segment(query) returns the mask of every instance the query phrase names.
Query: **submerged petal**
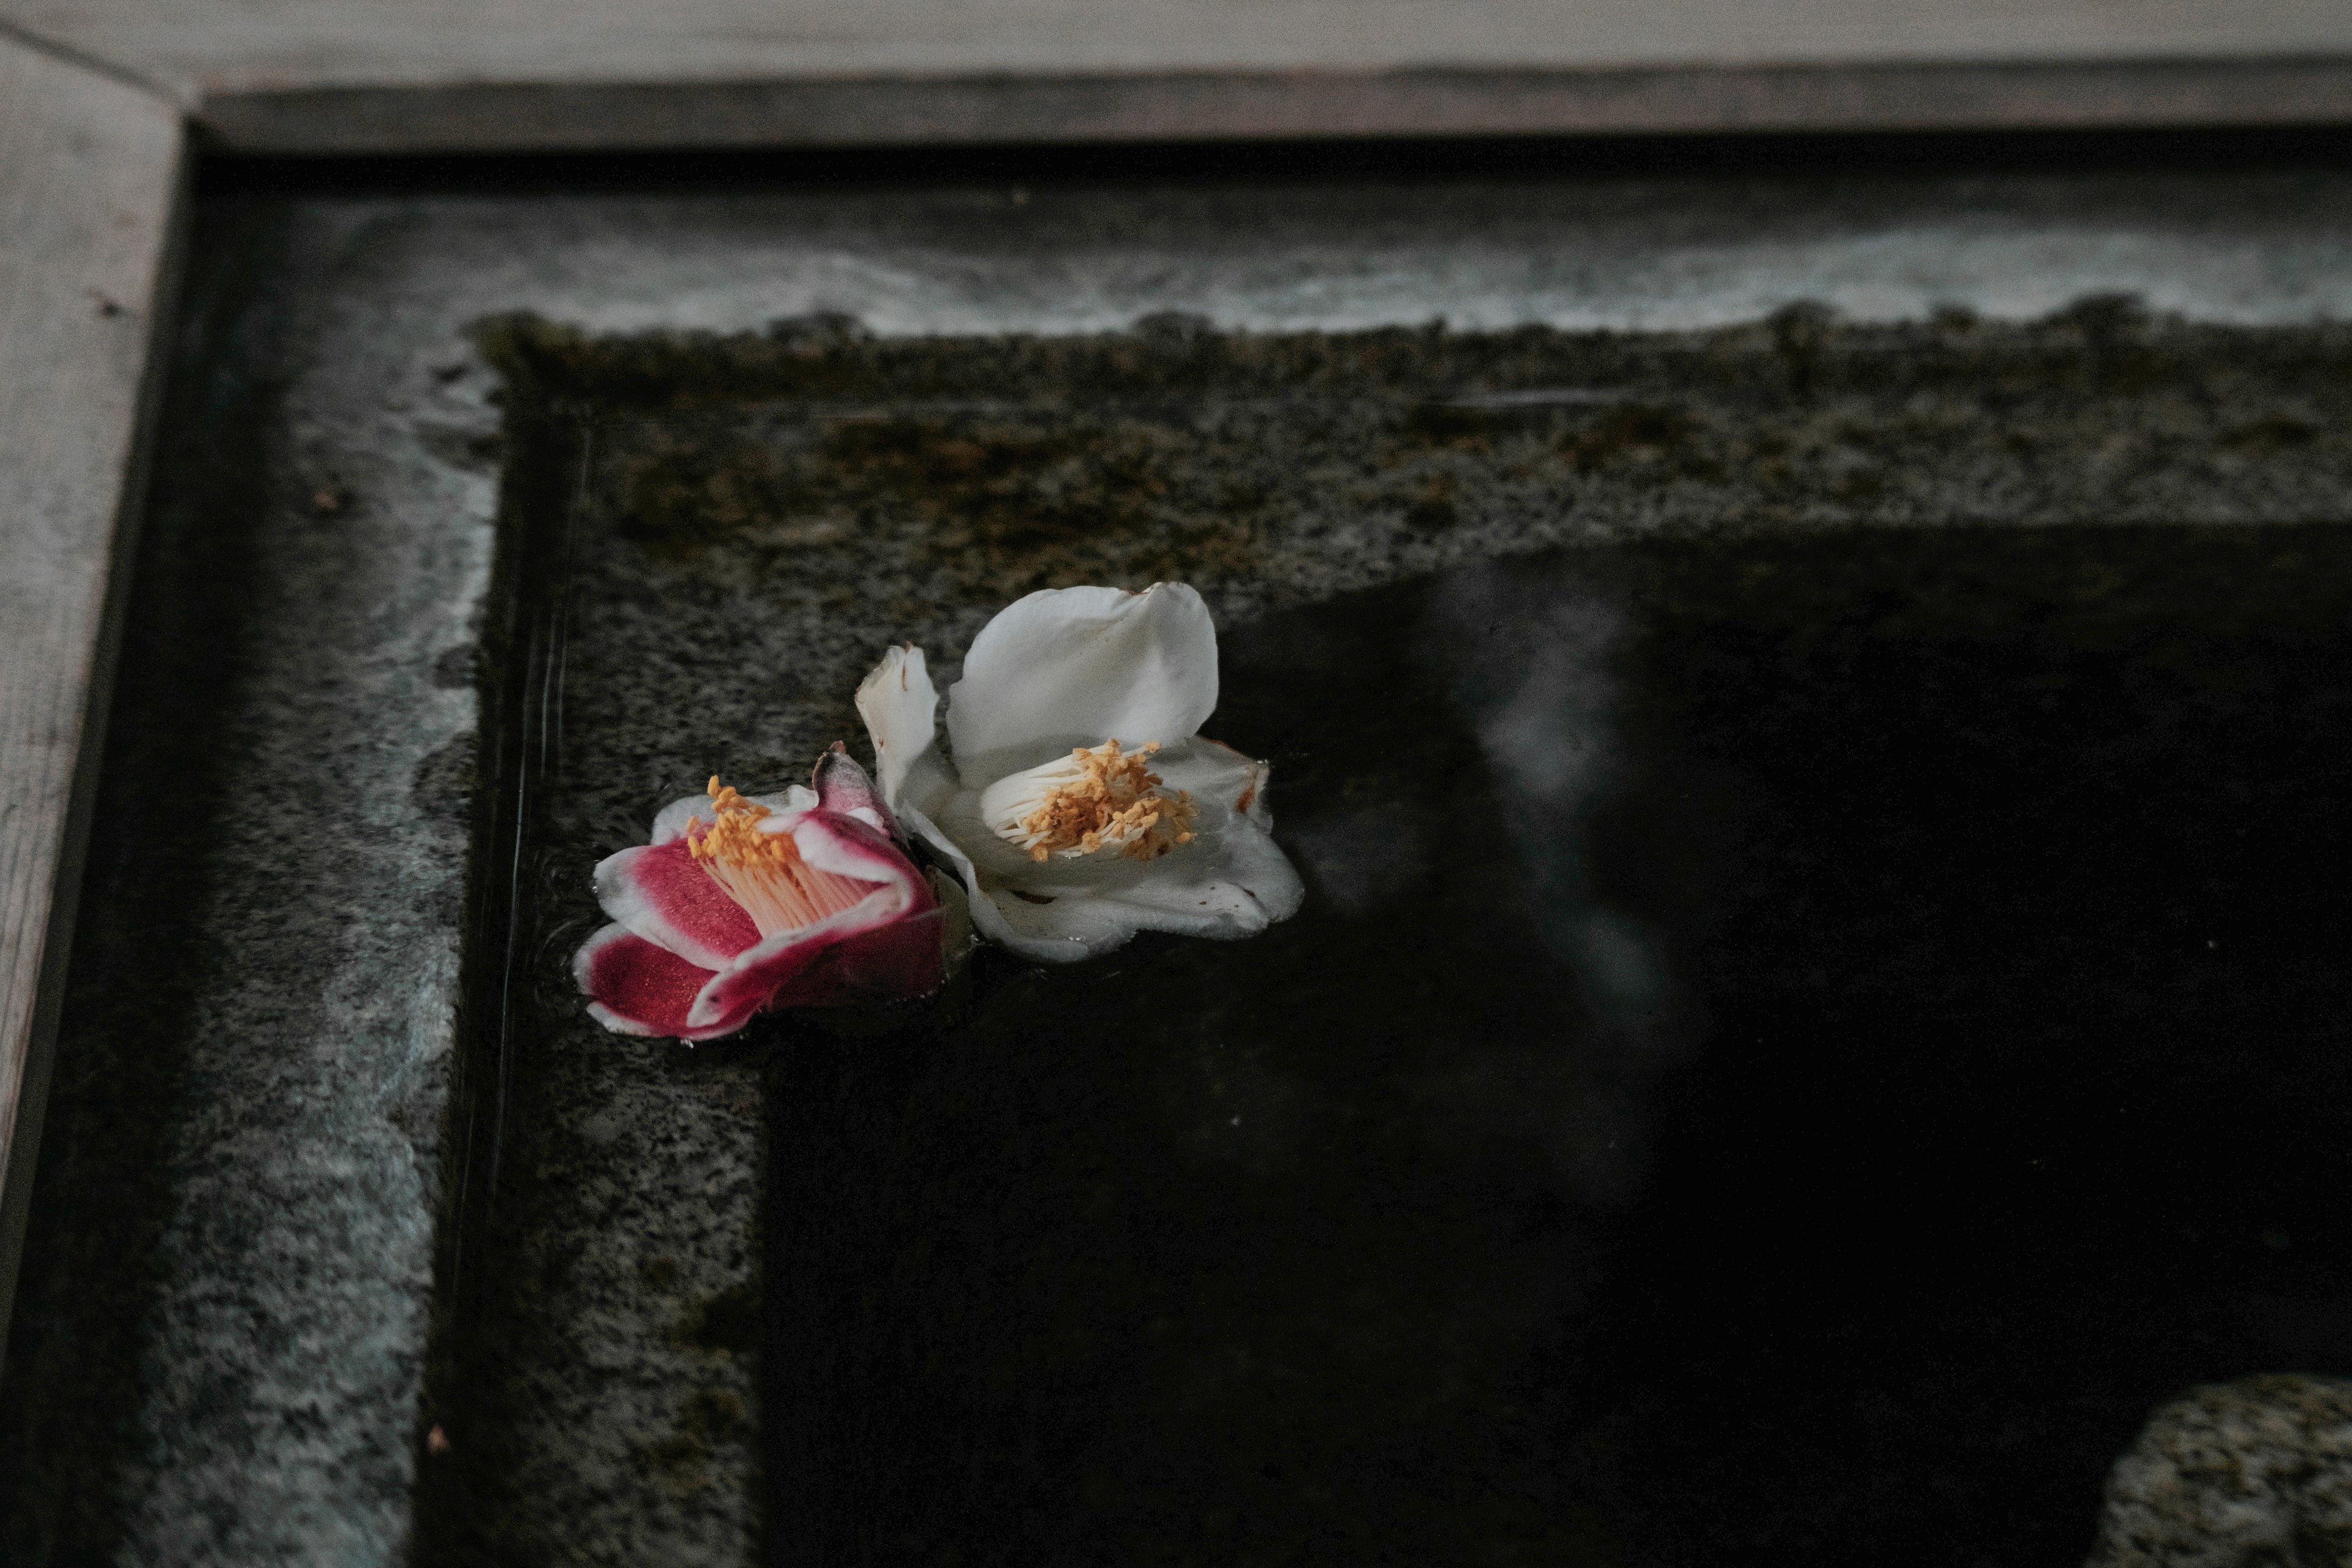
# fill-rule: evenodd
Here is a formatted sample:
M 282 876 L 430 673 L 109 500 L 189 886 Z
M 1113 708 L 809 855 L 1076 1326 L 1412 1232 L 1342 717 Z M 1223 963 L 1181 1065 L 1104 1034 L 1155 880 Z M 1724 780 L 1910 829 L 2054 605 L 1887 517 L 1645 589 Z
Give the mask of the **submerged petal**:
M 880 887 L 858 906 L 809 928 L 769 937 L 717 974 L 708 976 L 688 1016 L 693 1027 L 709 1027 L 728 1016 L 747 1018 L 759 1009 L 906 999 L 929 994 L 940 984 L 945 922 L 938 905 L 916 909 L 908 887 Z
M 841 742 L 837 742 L 820 759 L 814 774 L 815 802 L 826 811 L 854 817 L 887 835 L 897 833 L 885 797 L 862 768 L 847 754 Z
M 909 807 L 901 810 L 901 818 L 913 836 L 922 841 L 948 863 L 967 897 L 967 910 L 972 923 L 982 936 L 1020 951 L 1020 933 L 1012 927 L 990 895 L 980 890 L 986 885 L 970 856 L 933 821 L 919 810 Z M 977 797 L 966 795 L 965 801 L 974 801 Z
M 599 863 L 593 873 L 594 892 L 606 915 L 634 933 L 708 971 L 721 968 L 760 940 L 756 924 L 738 902 L 697 863 L 681 837 L 664 843 L 625 849 Z
M 1296 912 L 1304 898 L 1303 885 L 1281 849 L 1263 832 L 1247 826 L 1201 847 L 1203 853 L 1158 861 L 1144 874 L 1115 879 L 1095 887 L 1046 879 L 1024 879 L 1020 885 L 983 877 L 983 900 L 998 919 L 983 921 L 979 902 L 974 907 L 975 922 L 985 931 L 993 922 L 1004 929 L 996 938 L 1024 956 L 1049 961 L 1072 961 L 1111 952 L 1145 929 L 1221 940 L 1252 936 Z
M 1035 592 L 1001 611 L 973 640 L 961 678 L 950 690 L 947 723 L 959 773 L 972 786 L 1042 761 L 1059 746 L 1093 744 L 1109 737 L 1129 746 L 1189 738 L 1215 708 L 1219 691 L 1214 626 L 1198 593 L 1187 584 L 1161 583 L 1139 594 L 1096 586 Z
M 1019 923 L 1032 939 L 1067 949 L 1075 938 L 1090 954 L 1120 945 L 1140 929 L 1227 940 L 1252 936 L 1297 912 L 1304 898 L 1304 886 L 1281 849 L 1265 835 L 1252 833 L 1234 836 L 1215 852 L 1186 866 L 1171 862 L 1164 874 L 1138 879 L 1085 898 L 1058 898 L 1045 905 L 1024 901 L 1005 906 L 1009 919 Z
M 750 1017 L 750 1011 L 699 1027 L 688 1024 L 688 1015 L 712 973 L 614 923 L 592 935 L 573 957 L 573 975 L 582 992 L 592 998 L 587 1011 L 608 1030 L 622 1034 L 702 1039 L 731 1032 Z

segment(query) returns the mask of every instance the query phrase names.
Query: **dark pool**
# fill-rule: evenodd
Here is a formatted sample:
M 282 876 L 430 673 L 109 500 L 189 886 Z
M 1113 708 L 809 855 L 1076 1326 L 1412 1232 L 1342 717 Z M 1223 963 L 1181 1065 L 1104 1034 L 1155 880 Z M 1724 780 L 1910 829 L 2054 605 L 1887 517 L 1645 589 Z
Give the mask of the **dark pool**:
M 2352 534 L 2335 529 L 2063 528 L 1705 539 L 1496 562 L 1229 630 L 1217 736 L 1276 762 L 1276 820 L 1312 889 L 1296 921 L 1237 945 L 1147 939 L 1103 963 L 1052 973 L 985 957 L 958 1026 L 866 1038 L 782 1036 L 772 1069 L 767 1445 L 775 1554 L 786 1563 L 2077 1563 L 2090 1545 L 2103 1474 L 2154 1405 L 2189 1384 L 2271 1370 L 2352 1371 L 2352 990 L 2344 959 L 2352 925 Z

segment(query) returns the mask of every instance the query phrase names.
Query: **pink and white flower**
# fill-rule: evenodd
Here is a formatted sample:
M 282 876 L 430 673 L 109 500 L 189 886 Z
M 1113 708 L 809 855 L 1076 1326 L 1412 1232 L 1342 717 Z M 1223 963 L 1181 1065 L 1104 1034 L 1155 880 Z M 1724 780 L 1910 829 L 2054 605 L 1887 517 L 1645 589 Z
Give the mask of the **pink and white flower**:
M 676 802 L 656 816 L 650 844 L 622 850 L 595 868 L 594 891 L 612 921 L 587 941 L 574 956 L 573 973 L 593 1017 L 616 1033 L 702 1040 L 734 1033 L 761 1010 L 909 998 L 934 992 L 941 983 L 946 921 L 933 889 L 898 845 L 890 810 L 862 769 L 836 745 L 817 763 L 813 789 L 797 785 L 780 796 L 744 797 L 712 777 L 707 795 Z
M 1304 887 L 1270 833 L 1265 765 L 1196 732 L 1218 703 L 1216 631 L 1199 593 L 1185 584 L 1158 584 L 1139 594 L 1093 586 L 1035 592 L 1002 611 L 975 638 L 946 706 L 951 760 L 939 744 L 936 693 L 920 647 L 891 648 L 856 697 L 875 746 L 882 794 L 902 822 L 955 868 L 969 892 L 972 921 L 982 934 L 1034 960 L 1076 960 L 1112 950 L 1144 928 L 1219 938 L 1247 937 L 1298 910 Z

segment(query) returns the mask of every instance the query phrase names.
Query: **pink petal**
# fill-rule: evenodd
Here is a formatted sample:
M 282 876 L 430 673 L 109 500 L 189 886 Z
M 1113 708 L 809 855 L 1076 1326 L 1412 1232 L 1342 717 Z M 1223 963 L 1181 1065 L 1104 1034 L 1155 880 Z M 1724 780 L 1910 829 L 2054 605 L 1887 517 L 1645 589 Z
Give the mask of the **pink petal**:
M 935 992 L 941 982 L 945 920 L 937 905 L 910 912 L 887 913 L 899 900 L 885 889 L 850 910 L 803 931 L 779 933 L 719 973 L 709 976 L 688 1016 L 695 1028 L 715 1028 L 725 1019 L 745 1017 L 761 1009 L 908 999 Z
M 608 858 L 594 869 L 594 890 L 605 914 L 635 933 L 707 970 L 719 970 L 761 940 L 753 921 L 718 883 L 693 860 L 687 841 L 681 838 L 656 845 L 631 847 Z
M 934 901 L 926 909 L 847 938 L 827 949 L 819 962 L 797 982 L 813 998 L 809 1003 L 795 1002 L 779 991 L 776 1005 L 815 1005 L 813 997 L 822 991 L 838 995 L 841 1000 L 868 999 L 884 1001 L 925 996 L 939 989 L 944 975 L 944 946 L 947 929 L 946 911 Z
M 788 833 L 808 864 L 865 884 L 871 889 L 854 907 L 809 927 L 761 940 L 748 914 L 697 864 L 684 838 L 625 850 L 600 864 L 594 879 L 600 901 L 615 921 L 583 945 L 574 959 L 575 978 L 592 999 L 590 1014 L 614 1031 L 702 1039 L 734 1032 L 762 1008 L 900 999 L 928 994 L 941 984 L 946 921 L 933 890 L 901 848 L 867 815 L 890 820 L 862 769 L 837 752 L 817 772 L 835 808 L 816 805 L 761 826 Z
M 810 866 L 845 877 L 887 886 L 906 888 L 919 902 L 928 901 L 929 889 L 902 848 L 889 836 L 862 819 L 818 808 L 791 822 L 789 828 L 799 854 Z
M 716 1015 L 713 1022 L 698 1026 L 688 1023 L 697 999 L 711 977 L 710 973 L 614 923 L 603 928 L 583 944 L 573 958 L 573 973 L 580 989 L 592 998 L 588 1011 L 603 1026 L 615 1033 L 703 1039 L 732 1032 L 748 1020 L 757 1005 L 730 1015 Z
M 819 809 L 859 819 L 885 834 L 899 837 L 884 798 L 864 770 L 847 754 L 840 742 L 836 741 L 815 766 L 814 782 Z

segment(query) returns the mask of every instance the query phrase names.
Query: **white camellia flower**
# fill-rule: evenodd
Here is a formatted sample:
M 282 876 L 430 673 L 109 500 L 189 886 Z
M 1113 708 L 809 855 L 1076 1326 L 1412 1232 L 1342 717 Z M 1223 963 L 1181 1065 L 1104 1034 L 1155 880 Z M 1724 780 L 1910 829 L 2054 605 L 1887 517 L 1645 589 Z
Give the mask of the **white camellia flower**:
M 1144 929 L 1220 938 L 1247 937 L 1297 910 L 1302 882 L 1272 837 L 1265 802 L 1266 765 L 1195 733 L 1218 703 L 1216 632 L 1199 594 L 1185 584 L 1159 584 L 1139 594 L 1096 586 L 1035 592 L 1002 611 L 980 633 L 949 696 L 946 724 L 952 763 L 938 745 L 937 698 L 921 648 L 893 647 L 856 694 L 875 746 L 881 790 L 892 811 L 957 868 L 970 894 L 973 921 L 982 934 L 1035 960 L 1075 960 L 1106 952 Z

